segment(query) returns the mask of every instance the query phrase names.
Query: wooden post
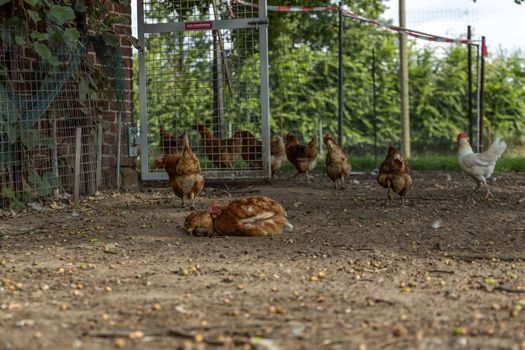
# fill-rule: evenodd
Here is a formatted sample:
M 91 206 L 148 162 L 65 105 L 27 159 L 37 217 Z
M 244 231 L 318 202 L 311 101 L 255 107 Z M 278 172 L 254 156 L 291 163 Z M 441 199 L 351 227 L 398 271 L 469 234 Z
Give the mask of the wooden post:
M 319 153 L 322 154 L 323 154 L 323 144 L 324 146 L 323 139 L 323 124 L 321 119 L 319 122 Z
M 82 138 L 81 140 L 82 132 L 82 128 L 77 126 L 76 131 L 75 153 L 74 174 L 74 202 L 77 206 L 79 201 L 80 183 L 80 172 L 81 160 L 81 156 Z
M 469 137 L 471 144 L 474 139 L 473 122 L 474 124 L 473 117 L 473 109 L 472 86 L 472 81 L 473 83 L 472 74 L 472 45 L 469 43 L 472 37 L 471 28 L 470 24 L 467 29 L 467 38 L 469 42 L 467 46 L 468 52 L 468 113 L 469 133 Z
M 96 145 L 94 144 L 96 139 L 92 134 L 92 128 L 88 128 L 84 126 L 83 131 L 82 141 L 83 149 L 81 161 L 83 164 L 83 170 L 82 177 L 84 184 L 84 189 L 88 195 L 94 195 L 97 189 L 96 186 L 96 154 L 95 156 L 96 149 Z
M 407 36 L 402 30 L 399 34 L 400 44 L 400 69 L 401 97 L 401 105 L 402 149 L 405 157 L 410 159 L 411 155 L 410 128 L 409 115 L 409 84 L 408 63 L 407 40 Z M 404 29 L 406 26 L 406 17 L 405 0 L 399 0 L 399 26 Z
M 475 149 L 479 152 L 480 146 L 479 142 L 480 140 L 479 136 L 480 116 L 480 85 L 481 81 L 480 74 L 480 45 L 476 45 L 476 101 L 476 145 Z
M 373 97 L 372 95 L 373 101 L 373 110 L 374 132 L 374 165 L 377 166 L 378 162 L 377 157 L 378 159 L 378 135 L 377 106 L 377 102 L 376 79 L 376 59 L 375 48 L 373 48 L 372 53 L 372 89 Z
M 487 120 L 487 144 L 488 146 L 492 145 L 493 139 L 493 128 L 492 123 L 488 118 Z
M 479 105 L 480 103 L 480 107 L 479 136 L 479 148 L 478 152 L 483 152 L 484 147 L 483 142 L 483 130 L 484 108 L 484 88 L 485 66 L 485 59 L 486 51 L 485 36 L 482 36 L 482 45 L 480 59 L 481 59 L 480 78 L 480 91 L 479 96 L 480 100 Z
M 338 43 L 338 106 L 338 142 L 341 147 L 343 147 L 343 123 L 344 115 L 343 106 L 344 108 L 343 99 L 343 56 L 342 49 L 343 51 L 344 18 L 342 13 L 343 7 L 342 9 L 343 4 L 342 0 L 339 3 L 339 20 Z
M 224 78 L 223 73 L 223 63 L 220 42 L 219 29 L 212 30 L 213 40 L 213 64 L 212 68 L 213 90 L 213 115 L 212 126 L 215 136 L 219 138 L 223 138 L 224 108 L 223 82 Z
M 98 124 L 97 129 L 97 152 L 96 173 L 96 190 L 99 190 L 102 184 L 102 149 L 103 135 L 102 124 Z
M 233 80 L 231 72 L 229 68 L 228 58 L 225 49 L 224 40 L 220 30 L 217 30 L 222 59 L 222 63 L 224 64 L 224 69 L 226 81 L 230 95 L 233 99 Z M 220 20 L 220 18 L 217 9 L 216 0 L 212 0 L 212 4 L 214 15 L 214 20 Z
M 58 157 L 57 142 L 58 144 L 57 135 L 57 124 L 56 117 L 54 114 L 52 117 L 52 138 L 53 142 L 52 151 L 51 157 L 52 155 L 52 167 L 53 175 L 56 179 L 57 183 L 57 187 L 54 190 L 54 195 L 57 196 L 59 195 L 60 182 L 59 178 L 58 161 Z

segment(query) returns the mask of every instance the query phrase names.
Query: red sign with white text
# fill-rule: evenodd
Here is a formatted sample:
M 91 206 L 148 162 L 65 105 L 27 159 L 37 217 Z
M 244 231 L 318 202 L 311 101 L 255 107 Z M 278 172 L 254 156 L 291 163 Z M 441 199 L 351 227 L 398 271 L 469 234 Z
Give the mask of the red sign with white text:
M 210 21 L 203 21 L 199 22 L 186 22 L 185 25 L 185 30 L 207 30 L 212 29 L 212 22 Z

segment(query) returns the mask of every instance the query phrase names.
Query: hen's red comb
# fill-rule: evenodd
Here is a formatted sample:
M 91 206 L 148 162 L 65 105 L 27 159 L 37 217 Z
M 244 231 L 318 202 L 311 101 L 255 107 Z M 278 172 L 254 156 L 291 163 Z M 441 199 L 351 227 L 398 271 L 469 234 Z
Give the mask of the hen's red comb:
M 216 202 L 212 200 L 209 204 L 209 212 L 212 213 L 216 213 L 217 211 L 217 209 Z
M 468 136 L 464 133 L 459 133 L 457 137 L 458 142 L 460 139 L 466 139 L 467 137 Z

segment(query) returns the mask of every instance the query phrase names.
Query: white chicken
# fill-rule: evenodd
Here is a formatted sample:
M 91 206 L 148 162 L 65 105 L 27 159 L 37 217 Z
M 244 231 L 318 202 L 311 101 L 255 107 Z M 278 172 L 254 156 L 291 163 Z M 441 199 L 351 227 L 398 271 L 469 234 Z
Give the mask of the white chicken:
M 479 153 L 474 153 L 464 133 L 461 133 L 456 137 L 459 145 L 458 152 L 458 159 L 459 165 L 462 171 L 477 181 L 477 186 L 471 195 L 475 193 L 482 185 L 486 187 L 487 191 L 485 197 L 487 199 L 493 196 L 487 184 L 487 178 L 490 178 L 494 170 L 497 161 L 505 150 L 507 146 L 505 142 L 500 139 L 496 139 L 490 147 L 485 152 Z

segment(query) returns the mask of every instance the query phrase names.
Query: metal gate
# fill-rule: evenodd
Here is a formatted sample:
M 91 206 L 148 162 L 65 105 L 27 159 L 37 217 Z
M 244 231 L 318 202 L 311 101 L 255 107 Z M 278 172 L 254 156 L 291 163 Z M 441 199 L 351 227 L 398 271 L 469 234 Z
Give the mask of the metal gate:
M 168 179 L 164 170 L 155 168 L 155 158 L 180 152 L 182 136 L 187 133 L 194 153 L 199 157 L 204 177 L 212 178 L 269 178 L 270 143 L 268 77 L 267 26 L 266 0 L 262 0 L 249 6 L 240 5 L 230 0 L 209 0 L 205 1 L 185 0 L 178 1 L 144 0 L 138 5 L 138 26 L 139 44 L 145 49 L 139 55 L 140 135 L 142 177 L 146 180 Z

